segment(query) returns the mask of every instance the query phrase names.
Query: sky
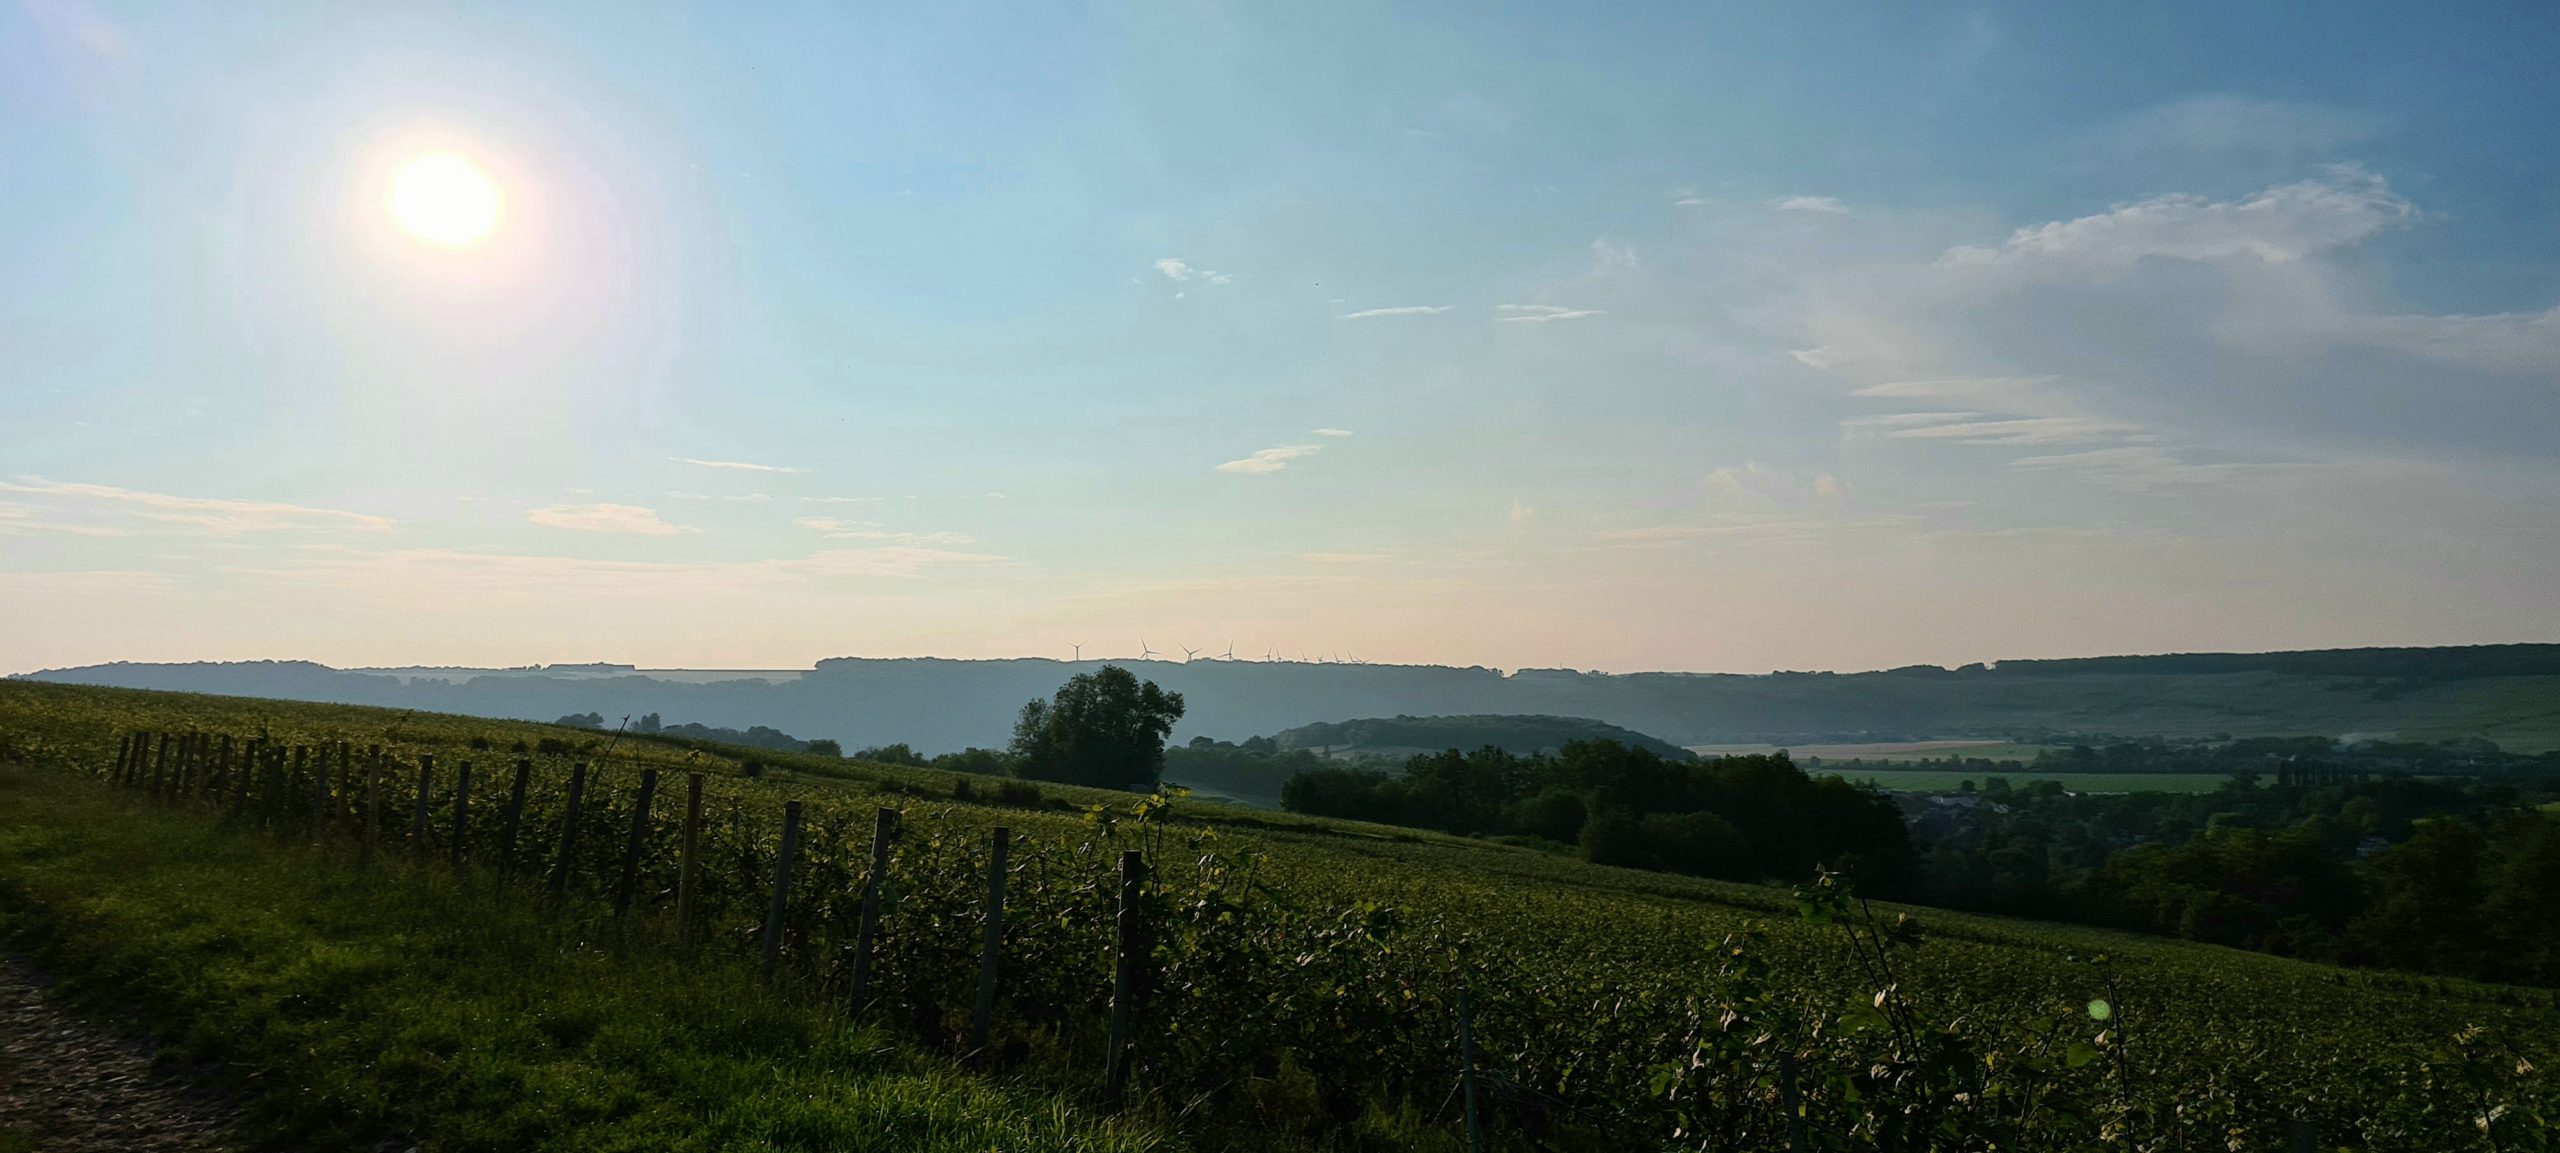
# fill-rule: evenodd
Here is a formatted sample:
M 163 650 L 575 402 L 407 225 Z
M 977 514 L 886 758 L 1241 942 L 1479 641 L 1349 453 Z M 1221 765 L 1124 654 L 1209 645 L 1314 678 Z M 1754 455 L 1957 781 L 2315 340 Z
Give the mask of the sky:
M 655 667 L 796 668 L 827 656 L 1214 655 L 1617 670 L 1849 669 L 2102 653 L 2560 640 L 2560 9 L 2549 5 L 2095 5 L 1170 3 L 928 6 L 149 4 L 0 1 L 0 673 L 115 660 L 313 659 L 344 666 L 613 660 Z M 436 243 L 393 211 L 409 164 L 459 157 L 495 192 L 494 226 L 471 244 Z

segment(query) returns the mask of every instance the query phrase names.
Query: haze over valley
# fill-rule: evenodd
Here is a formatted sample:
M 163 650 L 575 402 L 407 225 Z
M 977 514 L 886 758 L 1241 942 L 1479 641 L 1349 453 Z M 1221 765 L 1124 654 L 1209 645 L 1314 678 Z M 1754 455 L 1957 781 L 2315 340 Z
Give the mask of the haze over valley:
M 1400 715 L 1531 714 L 1592 718 L 1690 746 L 1751 741 L 1774 744 L 2087 734 L 2188 737 L 2317 734 L 2432 740 L 2480 737 L 2521 752 L 2560 747 L 2560 644 L 2012 661 L 1960 669 L 1926 666 L 1865 673 L 1693 674 L 1208 660 L 1186 662 L 836 658 L 805 671 L 648 670 L 595 663 L 501 670 L 340 670 L 306 662 L 118 664 L 30 673 L 37 680 L 408 708 L 532 720 L 595 712 L 614 722 L 643 714 L 736 728 L 760 725 L 856 748 L 900 742 L 930 753 L 1004 745 L 1023 701 L 1045 695 L 1070 675 L 1112 663 L 1183 694 L 1188 706 L 1173 736 L 1239 740 L 1317 722 Z

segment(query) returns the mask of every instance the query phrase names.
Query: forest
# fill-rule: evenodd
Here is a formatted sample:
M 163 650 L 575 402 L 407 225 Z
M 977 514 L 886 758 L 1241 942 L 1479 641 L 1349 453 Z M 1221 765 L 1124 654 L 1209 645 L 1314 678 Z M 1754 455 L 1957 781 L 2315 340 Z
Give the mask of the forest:
M 2269 783 L 2243 775 L 2215 793 L 2074 794 L 2053 780 L 2014 787 L 1995 775 L 1976 793 L 1906 800 L 1923 876 L 1921 898 L 1932 904 L 2132 929 L 2302 958 L 2517 983 L 2560 983 L 2560 777 L 2527 782 L 2356 776 L 2291 768 Z
M 1886 796 L 1832 777 L 1810 777 L 1783 754 L 1676 761 L 1649 750 L 1603 740 L 1569 742 L 1556 755 L 1512 753 L 1496 747 L 1416 755 L 1399 775 L 1362 767 L 1323 767 L 1291 777 L 1283 791 L 1284 805 L 1294 811 L 1575 848 L 1592 862 L 1736 880 L 1801 877 L 1824 865 L 1853 874 L 1874 893 L 1897 893 L 1913 878 L 1914 855 L 1900 815 Z
M 2083 794 L 2050 779 L 2016 787 L 1996 774 L 1953 795 L 1891 794 L 1833 775 L 1810 776 L 1782 753 L 1681 762 L 1607 741 L 1573 742 L 1554 756 L 1489 748 L 1412 756 L 1399 773 L 1373 767 L 1317 766 L 1291 776 L 1281 795 L 1290 811 L 1431 829 L 1574 853 L 1586 861 L 1733 880 L 1785 879 L 1822 866 L 1854 873 L 1869 890 L 1936 905 L 2141 931 L 2307 959 L 2515 983 L 2560 984 L 2560 776 L 2526 777 L 2509 758 L 2494 779 L 2423 777 L 2373 770 L 2374 755 L 2339 756 L 2327 738 L 2233 743 L 2210 755 L 2177 754 L 2170 763 L 2271 764 L 2271 774 L 2240 773 L 2213 793 Z M 2105 765 L 2156 762 L 2101 755 Z

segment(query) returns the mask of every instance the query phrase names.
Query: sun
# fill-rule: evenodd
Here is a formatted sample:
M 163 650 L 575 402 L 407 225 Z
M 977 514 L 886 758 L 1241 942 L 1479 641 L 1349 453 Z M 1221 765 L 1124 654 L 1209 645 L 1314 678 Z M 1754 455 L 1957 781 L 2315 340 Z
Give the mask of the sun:
M 426 241 L 454 247 L 470 246 L 486 237 L 496 225 L 499 200 L 495 186 L 471 163 L 453 154 L 433 154 L 411 162 L 396 178 L 392 207 L 395 215 L 408 230 Z

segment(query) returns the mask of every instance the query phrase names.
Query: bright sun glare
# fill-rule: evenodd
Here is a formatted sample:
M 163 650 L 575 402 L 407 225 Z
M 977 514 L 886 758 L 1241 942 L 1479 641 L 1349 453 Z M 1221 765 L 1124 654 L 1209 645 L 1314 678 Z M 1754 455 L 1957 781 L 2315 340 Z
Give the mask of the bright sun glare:
M 460 157 L 439 153 L 413 161 L 397 177 L 393 200 L 394 213 L 405 227 L 423 239 L 450 246 L 470 245 L 485 237 L 496 224 L 497 190 L 477 168 Z

